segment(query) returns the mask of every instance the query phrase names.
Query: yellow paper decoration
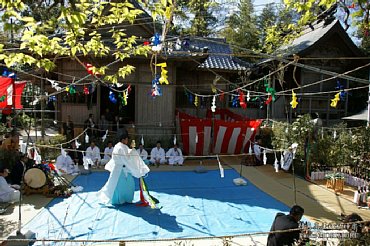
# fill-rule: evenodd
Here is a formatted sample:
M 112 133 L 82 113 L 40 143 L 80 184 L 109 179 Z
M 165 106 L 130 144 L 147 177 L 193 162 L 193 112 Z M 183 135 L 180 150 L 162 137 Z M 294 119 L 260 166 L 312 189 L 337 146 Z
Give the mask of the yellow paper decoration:
M 292 89 L 292 101 L 290 103 L 292 108 L 295 109 L 296 108 L 298 104 L 296 94 Z
M 337 105 L 337 104 L 340 100 L 340 93 L 337 93 L 334 98 L 335 99 L 331 99 L 331 101 L 332 101 L 330 105 L 335 108 Z
M 167 65 L 165 61 L 164 63 L 160 63 L 155 66 L 161 67 L 161 76 L 159 80 L 160 84 L 166 83 L 164 84 L 169 84 L 168 77 L 168 71 L 166 69 Z
M 197 108 L 199 104 L 199 101 L 198 96 L 195 96 L 194 104 Z
M 68 85 L 65 89 L 65 91 L 69 92 L 69 88 L 70 89 Z
M 216 94 L 217 92 L 217 88 L 213 85 L 211 85 L 211 87 L 212 93 Z

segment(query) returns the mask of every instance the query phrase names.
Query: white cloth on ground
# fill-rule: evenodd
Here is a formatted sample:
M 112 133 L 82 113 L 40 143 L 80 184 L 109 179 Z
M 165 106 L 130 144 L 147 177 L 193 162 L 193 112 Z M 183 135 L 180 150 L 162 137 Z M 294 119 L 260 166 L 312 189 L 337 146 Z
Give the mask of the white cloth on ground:
M 114 146 L 111 160 L 105 165 L 105 169 L 109 171 L 110 175 L 108 181 L 98 193 L 98 197 L 100 198 L 103 203 L 108 203 L 112 200 L 118 180 L 122 169 L 127 177 L 128 172 L 134 177 L 139 178 L 147 174 L 150 170 L 140 157 L 135 149 L 129 149 L 128 146 L 120 142 Z
M 18 202 L 20 199 L 20 191 L 17 190 L 11 187 L 7 182 L 3 176 L 0 176 L 0 202 L 7 202 L 11 203 Z
M 177 164 L 182 165 L 184 160 L 181 149 L 177 148 L 171 148 L 166 154 L 167 159 L 168 157 L 168 163 L 171 165 Z
M 153 164 L 156 163 L 156 160 L 159 160 L 159 163 L 162 164 L 166 163 L 165 154 L 165 152 L 163 148 L 159 148 L 159 149 L 156 147 L 152 149 L 151 154 L 150 162 Z
M 72 159 L 69 155 L 63 156 L 64 155 L 59 155 L 57 158 L 56 163 L 55 165 L 57 169 L 63 173 L 70 174 L 76 173 L 80 171 L 79 170 Z
M 86 153 L 86 158 L 91 160 L 94 166 L 97 162 L 98 166 L 101 160 L 100 151 L 100 149 L 96 146 L 93 148 L 91 148 L 91 146 L 87 148 Z

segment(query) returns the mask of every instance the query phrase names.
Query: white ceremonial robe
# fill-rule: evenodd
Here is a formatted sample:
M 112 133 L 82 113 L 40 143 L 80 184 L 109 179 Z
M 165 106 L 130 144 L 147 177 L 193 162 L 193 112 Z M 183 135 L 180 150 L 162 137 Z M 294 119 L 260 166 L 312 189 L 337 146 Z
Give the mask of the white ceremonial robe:
M 126 177 L 130 173 L 134 178 L 139 178 L 147 174 L 150 170 L 146 164 L 143 161 L 135 149 L 131 149 L 126 145 L 120 142 L 114 146 L 111 160 L 105 165 L 105 169 L 109 171 L 110 173 L 109 179 L 99 192 L 97 194 L 101 201 L 105 203 L 111 203 L 122 169 Z
M 176 150 L 173 148 L 171 148 L 166 154 L 167 159 L 168 157 L 168 161 L 169 165 L 182 165 L 184 160 L 182 153 L 182 152 L 178 147 Z
M 254 144 L 253 149 L 253 151 L 256 157 L 260 162 L 261 160 L 261 149 L 259 145 L 258 144 Z
M 87 148 L 86 153 L 86 159 L 88 159 L 92 161 L 93 165 L 97 164 L 98 165 L 100 164 L 101 158 L 100 154 L 100 150 L 96 145 L 93 149 L 90 147 Z
M 137 151 L 142 159 L 145 160 L 147 160 L 148 156 L 148 152 L 144 149 L 140 150 L 141 149 L 137 149 Z
M 101 161 L 102 166 L 103 165 L 107 164 L 110 160 L 112 156 L 113 148 L 112 146 L 112 148 L 106 147 L 104 151 L 104 157 Z
M 0 202 L 8 203 L 12 203 L 17 202 L 20 200 L 20 191 L 17 190 L 13 188 L 8 184 L 3 176 L 0 176 Z
M 55 165 L 57 169 L 63 173 L 69 174 L 78 173 L 79 169 L 78 168 L 75 164 L 74 162 L 69 155 L 63 156 L 64 155 L 59 155 L 57 158 Z
M 159 163 L 162 164 L 166 163 L 165 154 L 165 152 L 163 148 L 158 149 L 157 147 L 156 147 L 152 149 L 151 154 L 150 162 L 153 164 L 155 164 L 157 159 L 158 161 L 159 159 Z

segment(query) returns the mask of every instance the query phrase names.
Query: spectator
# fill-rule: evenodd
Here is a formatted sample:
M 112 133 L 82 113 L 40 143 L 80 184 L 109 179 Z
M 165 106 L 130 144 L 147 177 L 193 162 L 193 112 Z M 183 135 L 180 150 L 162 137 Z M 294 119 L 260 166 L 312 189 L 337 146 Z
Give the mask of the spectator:
M 103 165 L 107 164 L 110 160 L 112 156 L 113 149 L 113 145 L 112 141 L 109 141 L 106 148 L 105 147 L 104 153 L 104 157 L 101 161 L 102 166 Z
M 177 144 L 174 144 L 174 147 L 169 150 L 166 154 L 166 156 L 168 159 L 169 166 L 170 165 L 183 165 L 184 158 L 183 157 L 181 149 L 178 148 Z
M 107 130 L 109 130 L 109 122 L 106 120 L 105 115 L 101 115 L 101 117 L 99 123 L 100 137 L 103 137 L 106 133 Z
M 79 173 L 79 169 L 78 168 L 75 164 L 71 157 L 66 153 L 60 153 L 62 154 L 58 156 L 56 162 L 56 168 L 62 172 L 62 173 L 76 175 Z
M 295 229 L 299 228 L 299 223 L 304 213 L 304 209 L 298 205 L 294 205 L 291 209 L 289 214 L 285 216 L 282 212 L 277 214 L 270 230 L 271 231 L 287 230 L 291 229 Z M 286 245 L 290 246 L 294 244 L 294 242 L 298 240 L 300 235 L 299 229 L 294 231 L 279 233 L 270 233 L 268 237 L 267 246 L 280 246 Z
M 83 156 L 82 152 L 78 151 L 81 149 L 77 148 L 75 141 L 74 140 L 71 144 L 71 148 L 72 150 L 68 152 L 68 154 L 74 162 L 75 165 L 83 165 Z
M 87 159 L 90 163 L 92 165 L 95 167 L 99 167 L 100 165 L 101 160 L 100 151 L 99 147 L 97 147 L 95 141 L 91 141 L 91 143 L 89 147 L 87 148 L 86 153 L 86 157 Z
M 70 115 L 67 116 L 67 121 L 63 123 L 63 133 L 66 137 L 67 141 L 69 141 L 74 138 L 74 124 L 71 119 Z
M 19 192 L 20 186 L 16 185 L 9 185 L 6 180 L 5 178 L 8 176 L 9 172 L 9 170 L 5 168 L 3 164 L 0 164 L 0 202 L 11 203 L 18 202 L 20 199 L 20 190 Z
M 105 111 L 105 117 L 107 121 L 111 124 L 114 120 L 114 116 L 112 112 L 111 113 L 109 108 L 106 108 Z
M 143 144 L 140 143 L 139 145 L 139 149 L 137 151 L 144 162 L 144 163 L 148 165 L 149 163 L 150 165 L 150 161 L 148 159 L 148 153 L 144 148 Z
M 153 164 L 157 165 L 158 168 L 159 164 L 163 164 L 166 163 L 165 154 L 165 152 L 163 148 L 161 148 L 161 142 L 159 141 L 157 141 L 156 147 L 153 148 L 151 152 L 151 154 L 150 163 Z
M 90 137 L 95 137 L 96 135 L 96 127 L 97 127 L 93 119 L 93 114 L 89 114 L 89 117 L 86 121 L 85 119 L 84 125 L 84 129 L 88 129 L 87 132 L 87 133 L 89 136 Z

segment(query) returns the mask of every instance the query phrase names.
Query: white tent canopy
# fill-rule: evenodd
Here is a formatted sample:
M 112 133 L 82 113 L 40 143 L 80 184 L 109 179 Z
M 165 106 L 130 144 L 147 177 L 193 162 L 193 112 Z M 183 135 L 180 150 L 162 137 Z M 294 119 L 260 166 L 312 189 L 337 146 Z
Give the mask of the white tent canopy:
M 344 117 L 341 119 L 348 120 L 352 120 L 367 121 L 368 117 L 368 109 L 365 109 L 363 110 L 357 114 L 350 116 Z

